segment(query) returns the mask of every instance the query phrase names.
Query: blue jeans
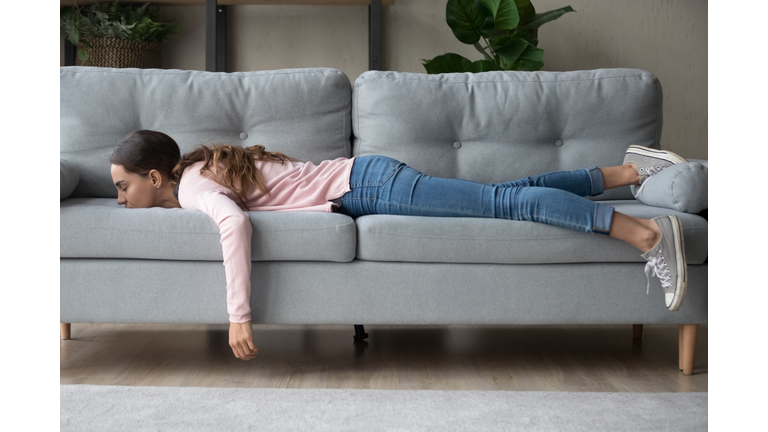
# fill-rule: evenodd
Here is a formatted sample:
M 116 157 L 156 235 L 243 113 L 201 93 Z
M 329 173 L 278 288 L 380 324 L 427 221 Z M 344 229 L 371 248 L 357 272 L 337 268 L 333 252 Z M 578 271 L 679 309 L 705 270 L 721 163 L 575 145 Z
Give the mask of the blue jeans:
M 505 183 L 485 184 L 462 179 L 441 178 L 428 176 L 392 158 L 376 155 L 356 157 L 350 176 L 350 191 L 335 201 L 341 206 L 333 211 L 355 217 L 372 214 L 411 215 L 416 216 L 498 218 L 538 222 L 589 233 L 608 235 L 614 207 L 589 200 L 584 196 L 593 196 L 604 192 L 602 172 L 595 166 L 572 171 L 560 171 L 543 174 Z

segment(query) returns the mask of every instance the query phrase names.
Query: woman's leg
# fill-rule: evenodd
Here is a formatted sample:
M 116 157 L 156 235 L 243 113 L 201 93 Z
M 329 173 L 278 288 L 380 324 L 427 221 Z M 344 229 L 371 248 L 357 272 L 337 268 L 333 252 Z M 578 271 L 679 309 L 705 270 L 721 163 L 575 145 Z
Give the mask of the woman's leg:
M 661 231 L 659 227 L 653 220 L 636 218 L 614 211 L 610 227 L 609 236 L 630 243 L 644 253 L 648 251 L 661 240 Z
M 630 162 L 624 165 L 598 168 L 602 178 L 598 178 L 597 167 L 586 168 L 581 170 L 553 172 L 530 177 L 512 182 L 497 184 L 497 186 L 508 187 L 523 187 L 538 186 L 556 188 L 571 192 L 583 197 L 596 195 L 606 190 L 618 187 L 639 184 L 640 175 L 635 164 Z M 643 252 L 650 250 L 661 239 L 661 231 L 657 224 L 649 219 L 642 219 L 629 216 L 614 210 L 609 229 L 609 236 L 628 242 Z M 589 175 L 589 179 L 583 174 L 584 169 Z
M 606 186 L 617 187 L 637 183 L 639 176 L 631 176 L 632 165 L 602 168 L 592 167 L 578 170 L 547 173 L 501 184 L 484 184 L 467 180 L 433 177 L 425 175 L 403 163 L 387 157 L 369 156 L 356 161 L 350 179 L 351 191 L 340 198 L 345 213 L 355 217 L 368 214 L 383 214 L 452 217 L 485 217 L 539 222 L 589 233 L 608 235 L 627 242 L 644 252 L 650 249 L 660 237 L 660 232 L 654 221 L 631 217 L 615 211 L 614 207 L 582 197 L 603 193 Z
M 495 184 L 502 187 L 527 187 L 534 186 L 554 188 L 567 191 L 583 197 L 597 195 L 603 191 L 622 186 L 639 184 L 640 176 L 634 163 L 617 166 L 600 168 L 596 166 L 570 171 L 557 171 L 533 176 L 514 181 Z
M 622 186 L 635 185 L 639 185 L 639 183 L 641 176 L 638 172 L 635 164 L 630 162 L 626 164 L 618 166 L 600 168 L 604 181 L 604 189 L 606 190 Z
M 496 185 L 480 183 L 461 179 L 441 178 L 428 176 L 394 159 L 381 156 L 360 157 L 355 163 L 350 178 L 351 191 L 341 197 L 342 207 L 347 214 L 354 217 L 370 214 L 381 214 L 450 217 L 481 217 L 540 222 L 584 232 L 608 235 L 613 207 L 595 202 L 554 186 L 578 188 L 583 194 L 598 194 L 603 192 L 601 171 L 596 167 L 574 171 L 544 174 L 530 179 Z M 593 180 L 598 180 L 600 184 L 593 186 Z
M 509 188 L 534 187 L 542 187 L 563 190 L 582 197 L 598 195 L 604 191 L 604 179 L 605 175 L 599 167 L 595 166 L 575 170 L 567 171 L 556 171 L 532 176 L 513 181 L 495 184 L 491 183 L 490 186 Z M 609 174 L 613 173 L 609 169 Z
M 641 251 L 645 253 L 658 243 L 661 238 L 661 231 L 658 225 L 652 220 L 633 217 L 618 212 L 614 212 L 609 234 L 609 236 L 622 240 L 631 244 Z M 638 185 L 641 177 L 637 170 L 637 165 L 631 162 L 620 166 L 602 168 L 600 169 L 604 177 L 605 190 L 613 188 L 630 185 Z

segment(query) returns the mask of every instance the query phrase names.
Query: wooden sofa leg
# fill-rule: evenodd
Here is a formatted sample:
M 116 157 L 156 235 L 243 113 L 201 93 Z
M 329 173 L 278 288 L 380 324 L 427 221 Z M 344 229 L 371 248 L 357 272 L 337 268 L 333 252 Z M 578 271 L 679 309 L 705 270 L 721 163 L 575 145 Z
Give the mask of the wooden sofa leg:
M 70 339 L 71 323 L 60 323 L 61 339 L 64 340 Z
M 683 324 L 679 324 L 678 329 L 679 339 L 678 337 L 679 347 L 679 370 L 682 371 L 683 369 L 683 345 L 684 347 L 683 338 Z
M 635 324 L 637 325 L 633 325 L 633 339 L 641 339 L 642 335 L 643 325 L 641 324 Z
M 679 366 L 685 376 L 689 376 L 693 375 L 696 341 L 699 324 L 679 324 Z

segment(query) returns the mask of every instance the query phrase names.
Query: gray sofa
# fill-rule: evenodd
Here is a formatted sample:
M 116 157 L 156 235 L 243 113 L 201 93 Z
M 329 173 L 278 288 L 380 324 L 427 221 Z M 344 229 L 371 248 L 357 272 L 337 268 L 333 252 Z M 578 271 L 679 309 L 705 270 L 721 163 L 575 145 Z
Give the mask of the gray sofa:
M 70 338 L 70 323 L 228 323 L 225 271 L 217 224 L 201 211 L 156 208 L 126 210 L 117 205 L 108 157 L 125 134 L 138 129 L 160 130 L 175 138 L 183 154 L 202 144 L 228 142 L 244 146 L 261 145 L 316 164 L 327 159 L 377 154 L 393 157 L 428 175 L 496 184 L 550 171 L 622 164 L 626 147 L 634 144 L 659 148 L 662 129 L 662 91 L 658 79 L 644 70 L 608 69 L 567 72 L 497 72 L 433 75 L 379 71 L 364 72 L 352 86 L 347 75 L 331 67 L 231 73 L 193 71 L 62 67 L 60 71 L 61 127 L 60 277 L 62 338 Z M 680 370 L 691 376 L 698 323 L 707 323 L 707 219 L 701 215 L 648 206 L 636 200 L 627 186 L 594 197 L 631 216 L 647 218 L 674 213 L 683 222 L 689 277 L 686 300 L 676 313 L 666 309 L 658 278 L 651 278 L 651 295 L 646 295 L 645 262 L 637 248 L 615 239 L 532 222 L 491 219 L 369 215 L 354 219 L 341 213 L 305 212 L 249 212 L 252 228 L 252 324 L 356 324 L 356 340 L 363 339 L 363 324 L 443 325 L 468 324 L 503 325 L 632 324 L 637 338 L 644 324 L 680 324 Z

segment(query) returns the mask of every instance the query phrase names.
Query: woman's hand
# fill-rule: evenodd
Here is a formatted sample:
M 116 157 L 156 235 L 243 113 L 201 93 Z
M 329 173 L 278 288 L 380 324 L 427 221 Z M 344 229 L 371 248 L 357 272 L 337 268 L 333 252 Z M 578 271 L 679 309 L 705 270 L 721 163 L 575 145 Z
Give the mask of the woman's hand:
M 236 357 L 245 360 L 249 360 L 253 358 L 258 354 L 258 350 L 253 343 L 251 320 L 241 323 L 230 322 L 229 337 L 229 343 Z

